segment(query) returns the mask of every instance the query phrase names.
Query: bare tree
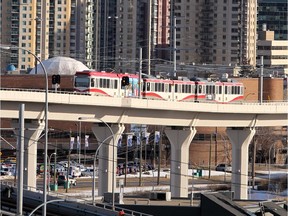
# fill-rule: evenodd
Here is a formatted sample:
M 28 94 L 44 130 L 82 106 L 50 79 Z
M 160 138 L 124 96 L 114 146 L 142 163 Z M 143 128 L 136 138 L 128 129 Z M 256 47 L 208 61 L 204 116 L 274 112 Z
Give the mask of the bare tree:
M 275 129 L 272 127 L 259 127 L 256 131 L 254 141 L 256 145 L 257 156 L 256 157 L 258 162 L 263 162 L 268 163 L 270 150 L 271 149 L 271 145 L 275 144 L 279 139 L 281 139 L 280 135 L 279 135 L 275 133 Z
M 221 149 L 219 153 L 222 155 L 221 161 L 225 162 L 227 164 L 231 164 L 232 162 L 232 154 L 231 156 L 232 149 L 232 145 L 227 135 L 219 133 L 220 137 L 218 137 L 218 141 L 220 139 L 222 143 L 220 144 L 223 145 L 222 151 Z

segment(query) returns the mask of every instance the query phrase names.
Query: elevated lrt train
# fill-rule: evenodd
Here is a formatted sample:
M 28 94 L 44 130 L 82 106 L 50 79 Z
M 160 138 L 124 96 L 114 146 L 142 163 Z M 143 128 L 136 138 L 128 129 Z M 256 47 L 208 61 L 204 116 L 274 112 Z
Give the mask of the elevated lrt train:
M 182 80 L 158 79 L 151 76 L 141 78 L 141 91 L 139 88 L 139 76 L 135 74 L 128 74 L 87 70 L 87 71 L 76 72 L 75 76 L 74 87 L 75 91 L 97 96 L 120 97 L 139 97 L 139 93 L 143 99 L 165 100 L 183 102 L 209 102 L 226 103 L 242 101 L 244 93 L 244 87 L 242 83 L 233 81 L 228 79 L 224 81 L 210 81 L 202 79 Z

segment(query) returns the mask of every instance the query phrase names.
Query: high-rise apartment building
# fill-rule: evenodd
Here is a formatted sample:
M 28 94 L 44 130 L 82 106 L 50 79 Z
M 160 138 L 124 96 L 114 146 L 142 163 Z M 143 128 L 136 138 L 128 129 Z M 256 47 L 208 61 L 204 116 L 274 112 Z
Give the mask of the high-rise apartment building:
M 274 31 L 275 36 L 274 40 L 288 40 L 288 10 L 287 5 L 288 7 L 288 1 L 286 0 L 258 0 L 258 30 L 262 29 L 263 24 L 266 24 L 268 30 L 273 31 Z
M 1 29 L 0 44 L 10 45 L 28 50 L 35 54 L 42 60 L 57 56 L 62 56 L 71 57 L 81 61 L 89 67 L 93 66 L 93 41 L 94 25 L 93 27 L 94 13 L 93 0 L 52 0 L 48 1 L 42 0 L 13 0 L 9 1 L 1 1 L 1 16 L 0 21 Z M 26 71 L 35 66 L 35 59 L 28 53 L 18 48 L 14 48 L 9 52 L 1 53 L 1 72 L 9 64 L 13 64 L 21 71 Z
M 208 64 L 233 65 L 256 65 L 256 38 L 257 4 L 255 0 L 192 0 L 188 1 L 178 0 L 174 2 L 174 16 L 176 16 L 176 39 L 177 61 L 183 64 L 204 63 Z
M 139 70 L 140 48 L 142 48 L 143 72 L 149 72 L 152 64 L 165 60 L 172 61 L 175 49 L 177 64 L 193 64 L 246 65 L 256 66 L 256 34 L 257 6 L 255 0 L 173 0 L 169 1 L 163 0 L 101 0 L 97 1 L 91 0 L 12 0 L 10 1 L 1 1 L 1 44 L 13 45 L 27 49 L 36 54 L 42 60 L 52 57 L 59 56 L 71 57 L 82 62 L 90 68 L 101 70 L 108 70 L 124 72 L 134 72 Z M 23 71 L 35 66 L 35 58 L 20 50 L 16 49 L 9 53 L 1 53 L 1 67 L 3 70 L 10 62 Z M 174 39 L 173 29 L 176 29 L 176 38 Z M 173 27 L 174 17 L 176 17 L 176 23 Z M 177 47 L 172 47 L 175 41 Z
M 1 28 L 1 44 L 4 45 L 14 46 L 29 50 L 33 53 L 39 58 L 44 59 L 48 57 L 48 49 L 45 48 L 48 47 L 47 41 L 48 37 L 47 31 L 49 29 L 47 25 L 48 19 L 47 4 L 41 5 L 41 1 L 31 0 L 25 0 L 21 1 L 15 0 L 9 1 L 1 1 L 1 16 L 0 20 Z M 6 67 L 8 63 L 16 66 L 20 70 L 26 71 L 26 70 L 35 66 L 35 60 L 33 56 L 22 50 L 17 48 L 14 48 L 9 51 L 1 52 L 1 70 Z
M 98 25 L 96 37 L 98 37 L 97 41 L 99 42 L 96 48 L 98 53 L 96 59 L 99 59 L 99 63 L 97 69 L 104 70 L 113 70 L 121 72 L 134 72 L 139 71 L 140 53 L 140 48 L 142 48 L 142 55 L 143 63 L 142 68 L 144 72 L 150 73 L 150 69 L 155 60 L 154 60 L 158 54 L 165 55 L 160 52 L 162 51 L 154 48 L 160 48 L 167 47 L 168 41 L 168 30 L 167 28 L 169 16 L 168 18 L 169 7 L 168 2 L 163 0 L 140 0 L 142 1 L 133 0 L 126 1 L 122 0 L 118 1 L 112 0 L 97 3 L 99 7 L 97 16 L 98 18 L 97 23 Z

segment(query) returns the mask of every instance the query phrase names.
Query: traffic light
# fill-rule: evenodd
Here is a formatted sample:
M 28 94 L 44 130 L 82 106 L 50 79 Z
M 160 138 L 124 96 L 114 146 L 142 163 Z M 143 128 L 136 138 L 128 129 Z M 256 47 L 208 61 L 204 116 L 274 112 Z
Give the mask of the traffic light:
M 122 87 L 125 86 L 129 85 L 129 77 L 127 76 L 123 76 L 121 81 L 121 85 Z
M 56 85 L 54 84 L 60 84 L 60 79 L 61 81 L 60 75 L 52 75 L 52 84 Z

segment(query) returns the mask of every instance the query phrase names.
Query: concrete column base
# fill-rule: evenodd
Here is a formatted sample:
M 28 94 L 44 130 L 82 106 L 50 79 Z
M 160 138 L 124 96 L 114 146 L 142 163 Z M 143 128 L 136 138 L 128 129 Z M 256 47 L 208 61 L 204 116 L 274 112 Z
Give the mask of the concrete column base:
M 36 180 L 37 172 L 37 143 L 40 136 L 43 130 L 45 125 L 44 122 L 37 120 L 25 119 L 24 128 L 25 126 L 24 133 L 24 160 L 23 183 L 25 190 L 29 187 L 36 190 L 37 184 Z M 13 128 L 19 128 L 19 120 L 17 119 L 13 119 L 11 124 Z M 14 130 L 14 132 L 18 137 L 19 135 L 19 130 Z M 18 148 L 19 143 L 17 140 L 17 150 Z M 44 159 L 44 154 L 43 157 Z
M 255 129 L 249 128 L 227 128 L 226 132 L 232 144 L 232 177 L 231 182 L 232 186 L 231 187 L 232 191 L 234 191 L 234 198 L 237 199 L 247 199 L 248 197 L 248 148 L 251 141 L 255 133 Z
M 108 192 L 112 192 L 112 188 L 113 174 L 114 176 L 114 188 L 115 190 L 116 182 L 117 159 L 117 144 L 119 139 L 121 135 L 124 131 L 125 127 L 124 125 L 117 124 L 113 124 L 110 126 L 113 133 L 112 135 L 110 129 L 106 125 L 97 123 L 92 125 L 92 130 L 97 139 L 100 143 L 104 141 L 104 142 L 100 148 L 97 156 L 98 162 L 99 160 L 98 167 L 98 195 L 101 196 Z M 114 163 L 114 174 L 113 171 L 113 161 Z M 115 153 L 113 157 L 113 152 Z M 113 150 L 114 145 L 114 152 Z M 113 139 L 114 136 L 114 141 Z
M 189 128 L 178 127 L 176 128 L 165 128 L 165 132 L 171 144 L 171 164 L 170 177 L 170 181 L 171 197 L 188 197 L 188 175 L 189 153 L 189 148 L 190 144 L 194 137 L 197 131 L 196 129 L 191 127 Z

